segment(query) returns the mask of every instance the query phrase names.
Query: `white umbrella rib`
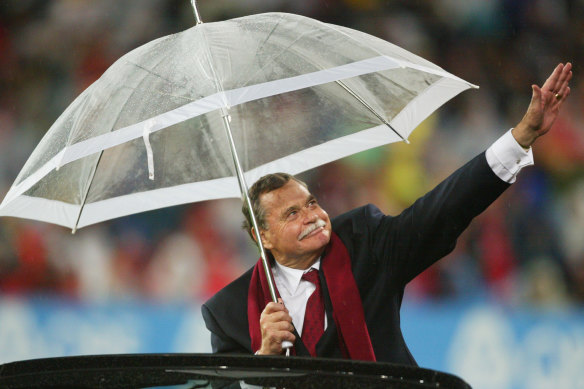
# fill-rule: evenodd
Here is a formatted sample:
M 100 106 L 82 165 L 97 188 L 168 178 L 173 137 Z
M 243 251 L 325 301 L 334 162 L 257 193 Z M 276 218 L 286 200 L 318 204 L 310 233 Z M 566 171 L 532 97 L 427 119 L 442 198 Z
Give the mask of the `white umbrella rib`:
M 75 234 L 79 222 L 90 190 L 98 167 L 104 152 L 103 149 L 100 153 L 95 165 L 94 166 L 88 183 L 84 194 L 82 200 L 76 220 L 74 225 L 72 229 L 72 234 Z
M 401 134 L 386 120 L 372 107 L 360 96 L 350 88 L 341 80 L 337 80 L 336 83 L 340 85 L 344 89 L 371 112 L 384 124 L 388 127 L 400 137 L 404 142 L 409 143 L 409 141 Z
M 72 234 L 75 234 L 90 191 L 92 185 L 100 162 L 103 155 L 105 149 L 99 152 L 99 155 L 93 168 L 90 175 L 89 180 L 84 191 L 78 214 L 75 223 L 72 228 Z M 125 108 L 132 97 L 137 92 L 139 88 L 144 82 L 148 74 L 161 78 L 170 83 L 172 83 L 167 79 L 142 66 L 132 61 L 128 61 L 128 63 L 138 68 L 143 70 L 145 73 L 138 84 L 134 87 L 132 92 L 118 112 L 118 116 L 115 120 L 119 119 L 121 113 Z M 163 58 L 161 58 L 154 67 L 155 68 L 162 62 Z M 110 129 L 110 133 L 113 127 L 113 125 Z

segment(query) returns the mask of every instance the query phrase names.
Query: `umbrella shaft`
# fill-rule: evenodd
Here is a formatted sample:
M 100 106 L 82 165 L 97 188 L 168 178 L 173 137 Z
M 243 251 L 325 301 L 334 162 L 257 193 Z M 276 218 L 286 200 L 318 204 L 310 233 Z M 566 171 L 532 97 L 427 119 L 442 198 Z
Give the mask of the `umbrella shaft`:
M 196 20 L 196 25 L 201 24 L 203 23 L 201 19 L 200 18 L 196 4 L 196 0 L 191 0 L 191 4 L 193 8 L 194 15 Z
M 256 233 L 256 239 L 260 250 L 260 254 L 270 292 L 271 297 L 274 302 L 277 302 L 277 296 L 275 290 L 273 277 L 270 270 L 270 266 L 260 236 L 258 223 L 248 193 L 248 188 L 236 149 L 230 125 L 230 117 L 226 110 L 222 108 L 222 116 L 230 147 L 241 192 L 248 207 L 253 227 Z

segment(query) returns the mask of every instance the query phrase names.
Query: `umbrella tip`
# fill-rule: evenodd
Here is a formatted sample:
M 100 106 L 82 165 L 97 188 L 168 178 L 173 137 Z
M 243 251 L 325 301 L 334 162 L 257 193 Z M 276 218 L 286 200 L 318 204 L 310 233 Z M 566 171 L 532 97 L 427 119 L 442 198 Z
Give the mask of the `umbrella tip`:
M 198 25 L 203 23 L 198 12 L 198 10 L 196 4 L 196 0 L 191 0 L 191 3 L 196 22 L 195 25 Z

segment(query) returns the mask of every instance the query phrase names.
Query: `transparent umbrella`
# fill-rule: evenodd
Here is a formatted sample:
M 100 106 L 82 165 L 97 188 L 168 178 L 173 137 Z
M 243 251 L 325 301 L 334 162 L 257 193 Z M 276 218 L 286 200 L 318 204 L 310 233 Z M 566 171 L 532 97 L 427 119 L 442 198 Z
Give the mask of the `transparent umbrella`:
M 406 139 L 417 125 L 443 103 L 472 85 L 425 60 L 392 44 L 362 32 L 296 15 L 281 13 L 260 14 L 214 23 L 201 23 L 194 6 L 198 24 L 188 30 L 155 40 L 124 55 L 71 104 L 52 126 L 31 155 L 0 206 L 0 215 L 36 219 L 76 229 L 106 220 L 143 211 L 203 200 L 242 196 L 247 202 L 247 185 L 268 172 L 282 171 L 294 174 L 366 149 Z

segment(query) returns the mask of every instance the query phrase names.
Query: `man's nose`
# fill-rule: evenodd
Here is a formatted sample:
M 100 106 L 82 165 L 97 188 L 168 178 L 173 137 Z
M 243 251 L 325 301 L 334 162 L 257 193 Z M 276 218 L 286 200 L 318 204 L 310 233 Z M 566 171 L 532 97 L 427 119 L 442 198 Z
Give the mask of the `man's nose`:
M 314 223 L 318 219 L 318 215 L 313 211 L 307 211 L 306 210 L 304 219 L 305 223 Z

